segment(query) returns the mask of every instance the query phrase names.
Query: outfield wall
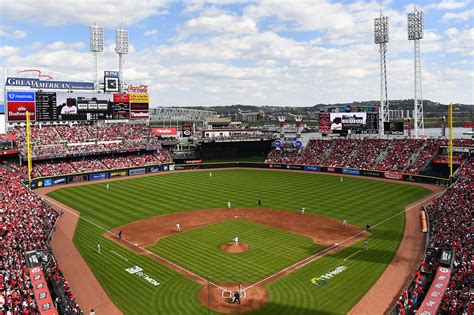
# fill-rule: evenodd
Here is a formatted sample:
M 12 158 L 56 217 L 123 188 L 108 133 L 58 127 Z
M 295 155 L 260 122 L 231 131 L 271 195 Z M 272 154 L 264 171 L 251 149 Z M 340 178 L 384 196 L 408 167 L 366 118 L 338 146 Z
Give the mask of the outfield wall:
M 218 162 L 214 163 L 174 164 L 173 163 L 129 168 L 108 170 L 77 174 L 72 174 L 50 177 L 44 177 L 31 180 L 31 189 L 81 182 L 91 181 L 91 182 L 109 179 L 119 177 L 124 177 L 176 170 L 197 170 L 227 168 L 236 168 L 243 167 L 247 168 L 292 170 L 347 175 L 363 176 L 367 177 L 382 178 L 401 181 L 414 182 L 447 186 L 449 183 L 449 179 L 443 178 L 419 175 L 405 174 L 394 172 L 387 172 L 346 168 L 318 166 L 287 164 L 274 164 L 254 162 Z

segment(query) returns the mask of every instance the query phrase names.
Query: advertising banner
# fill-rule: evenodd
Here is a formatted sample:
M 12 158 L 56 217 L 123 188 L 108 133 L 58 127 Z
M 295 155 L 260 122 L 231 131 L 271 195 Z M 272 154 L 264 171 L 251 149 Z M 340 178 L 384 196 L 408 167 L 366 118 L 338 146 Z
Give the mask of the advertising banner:
M 353 169 L 343 168 L 342 171 L 343 174 L 358 175 L 360 175 L 360 170 L 356 169 Z
M 30 119 L 32 121 L 36 120 L 36 115 L 35 102 L 8 102 L 7 105 L 7 117 L 8 121 L 26 121 L 26 112 L 28 111 Z
M 129 93 L 147 93 L 148 91 L 148 85 L 144 85 L 142 84 L 138 85 L 130 84 L 125 87 L 125 91 L 126 91 Z
M 379 178 L 384 177 L 384 173 L 383 172 L 373 171 L 364 170 L 360 170 L 360 175 L 365 176 L 373 177 L 377 177 Z
M 390 179 L 399 180 L 403 180 L 403 175 L 398 173 L 392 172 L 385 172 L 384 175 L 385 178 Z
M 99 173 L 94 173 L 89 175 L 89 179 L 92 181 L 93 180 L 100 180 L 109 178 L 109 174 L 106 172 L 103 172 Z
M 43 182 L 44 187 L 49 187 L 53 185 L 53 180 L 49 178 L 50 179 L 44 179 Z
M 177 129 L 175 128 L 151 128 L 151 132 L 156 135 L 176 135 L 177 133 Z
M 151 166 L 153 167 L 148 167 L 147 169 L 147 173 L 156 173 L 161 171 L 161 168 L 158 166 Z
M 130 94 L 113 94 L 113 99 L 114 103 L 129 103 L 130 101 Z
M 35 93 L 33 92 L 7 92 L 7 102 L 35 102 Z
M 137 110 L 144 111 L 148 111 L 149 109 L 149 104 L 147 103 L 130 103 L 130 109 L 132 110 L 139 111 Z
M 66 184 L 67 182 L 67 181 L 66 177 L 59 177 L 61 178 L 57 178 L 53 179 L 53 184 L 55 185 Z
M 88 180 L 88 176 L 86 175 L 77 175 L 75 176 L 71 176 L 68 178 L 68 182 L 71 183 L 87 181 Z
M 149 118 L 149 111 L 131 111 L 130 114 L 130 118 L 133 119 L 145 119 Z
M 129 94 L 130 96 L 130 102 L 133 103 L 149 103 L 149 95 L 147 94 Z
M 114 77 L 118 78 L 119 76 L 119 72 L 117 71 L 104 71 L 104 77 Z
M 29 274 L 31 283 L 33 289 L 35 300 L 37 304 L 39 313 L 42 315 L 54 315 L 58 314 L 58 313 L 54 306 L 51 295 L 49 291 L 45 277 L 41 267 L 33 267 L 28 269 Z
M 327 167 L 327 172 L 334 173 L 336 172 L 336 169 L 333 167 Z
M 49 89 L 56 90 L 60 89 L 65 90 L 94 90 L 94 82 L 84 82 L 62 81 L 54 81 L 46 80 L 44 81 L 37 78 L 23 78 L 7 77 L 5 86 L 22 87 L 28 87 L 32 89 L 38 90 Z
M 286 165 L 287 170 L 288 169 L 297 170 L 303 170 L 303 165 Z
M 442 267 L 438 267 L 435 277 L 430 287 L 430 288 L 416 314 L 437 314 L 443 298 L 447 287 L 449 283 L 451 272 L 451 268 Z
M 110 173 L 110 177 L 126 176 L 127 176 L 127 171 L 111 171 Z
M 321 171 L 321 170 L 320 166 L 304 166 L 304 170 L 307 171 L 317 171 L 317 172 Z
M 137 175 L 141 175 L 146 173 L 146 169 L 144 168 L 140 168 L 136 169 L 132 169 L 127 172 L 129 172 L 129 176 Z
M 326 135 L 331 133 L 331 125 L 330 114 L 328 113 L 320 113 L 319 116 L 319 129 L 321 134 Z

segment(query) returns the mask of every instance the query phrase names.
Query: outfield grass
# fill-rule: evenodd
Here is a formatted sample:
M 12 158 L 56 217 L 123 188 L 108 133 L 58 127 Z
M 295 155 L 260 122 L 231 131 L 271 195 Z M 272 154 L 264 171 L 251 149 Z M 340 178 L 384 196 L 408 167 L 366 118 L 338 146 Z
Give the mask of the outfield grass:
M 417 186 L 369 180 L 351 177 L 340 183 L 338 177 L 312 173 L 242 170 L 213 170 L 213 177 L 209 177 L 207 172 L 171 173 L 155 176 L 124 180 L 110 183 L 110 190 L 105 190 L 105 183 L 63 188 L 48 195 L 80 211 L 82 217 L 108 230 L 141 219 L 170 212 L 226 207 L 226 202 L 231 199 L 233 207 L 248 208 L 255 207 L 258 199 L 262 200 L 264 207 L 292 211 L 305 207 L 307 212 L 347 221 L 362 228 L 367 224 L 373 225 L 403 210 L 406 205 L 430 193 L 427 189 Z M 404 215 L 399 215 L 374 229 L 369 239 L 369 251 L 358 254 L 346 262 L 342 260 L 359 249 L 362 244 L 356 244 L 334 255 L 328 255 L 268 285 L 271 300 L 256 314 L 313 314 L 346 313 L 373 284 L 390 262 L 399 244 L 404 228 Z M 122 311 L 128 314 L 206 314 L 208 310 L 199 303 L 197 296 L 200 286 L 191 280 L 147 257 L 135 254 L 102 236 L 105 231 L 84 220 L 80 220 L 74 238 L 75 244 L 110 297 Z M 349 268 L 322 286 L 316 286 L 311 283 L 312 278 L 331 271 L 341 264 Z M 136 265 L 140 266 L 147 275 L 161 282 L 156 288 L 137 276 L 128 274 L 124 269 Z M 98 255 L 95 251 L 97 242 L 101 242 L 104 254 Z M 127 262 L 113 254 L 111 250 L 128 258 Z
M 253 283 L 277 272 L 295 263 L 324 249 L 324 247 L 316 245 L 311 238 L 247 221 L 236 220 L 234 221 L 225 221 L 163 238 L 153 246 L 149 247 L 150 250 L 187 269 L 203 277 L 212 276 L 213 282 L 220 283 L 236 283 L 240 282 Z M 244 242 L 250 246 L 249 250 L 239 254 L 223 252 L 220 248 L 222 244 L 230 242 L 234 236 L 238 236 L 240 242 Z

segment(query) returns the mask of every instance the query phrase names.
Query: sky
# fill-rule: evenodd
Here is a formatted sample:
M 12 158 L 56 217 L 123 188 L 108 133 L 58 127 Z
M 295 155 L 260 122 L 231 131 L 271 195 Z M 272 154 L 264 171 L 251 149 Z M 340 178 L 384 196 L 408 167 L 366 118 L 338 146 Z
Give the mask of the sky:
M 105 39 L 103 53 L 99 54 L 99 72 L 118 69 L 118 56 L 114 53 L 115 29 L 123 25 L 129 32 L 129 53 L 125 56 L 124 75 L 126 83 L 148 84 L 152 106 L 201 106 L 240 104 L 265 105 L 310 106 L 321 103 L 340 103 L 356 101 L 376 100 L 380 98 L 380 83 L 379 49 L 373 38 L 373 19 L 379 16 L 381 10 L 390 19 L 387 61 L 388 99 L 413 99 L 413 63 L 414 43 L 407 40 L 407 14 L 416 8 L 424 12 L 424 37 L 421 42 L 423 98 L 438 102 L 474 104 L 474 0 L 396 1 L 343 1 L 316 0 L 308 1 L 286 0 L 239 1 L 225 0 L 168 1 L 158 0 L 47 0 L 43 1 L 0 0 L 0 66 L 5 67 L 35 67 L 64 73 L 84 79 L 93 79 L 92 55 L 89 51 L 89 25 L 96 22 L 104 27 Z M 0 78 L 5 82 L 3 69 Z

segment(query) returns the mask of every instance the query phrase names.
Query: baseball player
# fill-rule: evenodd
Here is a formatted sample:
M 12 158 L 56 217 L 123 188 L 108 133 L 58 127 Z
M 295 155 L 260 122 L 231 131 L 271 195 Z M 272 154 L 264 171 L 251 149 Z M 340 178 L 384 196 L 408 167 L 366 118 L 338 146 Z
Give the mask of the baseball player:
M 304 216 L 305 210 L 304 206 L 302 209 L 301 207 L 301 214 L 303 214 Z
M 363 244 L 363 246 L 365 251 L 368 251 L 368 242 L 366 239 Z
M 118 234 L 119 239 L 122 239 L 122 230 L 120 230 Z
M 259 198 L 258 202 L 258 206 L 261 206 L 261 200 Z
M 344 181 L 342 175 L 340 178 L 340 183 L 343 183 Z
M 109 190 L 109 184 L 106 184 L 106 190 Z
M 236 235 L 233 239 L 236 247 L 237 245 L 238 247 L 239 241 L 239 237 L 237 236 Z
M 180 225 L 178 222 L 176 225 L 176 231 L 179 232 L 181 231 Z
M 97 248 L 98 254 L 101 254 L 101 247 L 100 243 L 97 243 Z
M 228 201 L 227 204 L 227 208 L 229 208 L 230 210 L 231 206 L 231 201 Z
M 347 222 L 347 220 L 345 219 L 343 220 L 342 221 L 342 225 L 345 229 Z
M 212 177 L 212 172 L 209 172 L 209 177 Z

